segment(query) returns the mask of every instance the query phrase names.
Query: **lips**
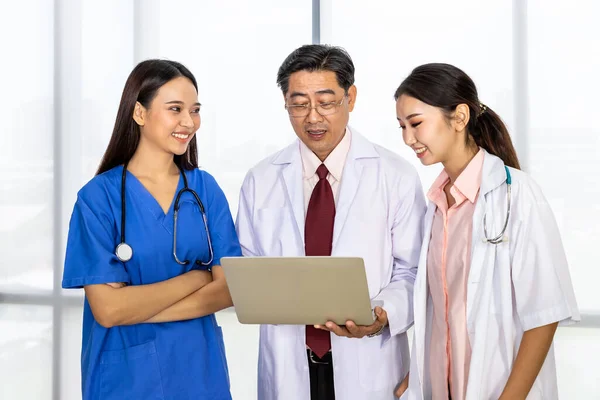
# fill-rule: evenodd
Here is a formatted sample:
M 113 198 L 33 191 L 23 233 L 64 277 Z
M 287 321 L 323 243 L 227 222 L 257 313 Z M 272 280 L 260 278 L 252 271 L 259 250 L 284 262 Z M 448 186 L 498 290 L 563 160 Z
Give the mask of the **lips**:
M 427 152 L 428 148 L 426 147 L 422 147 L 418 148 L 413 148 L 417 157 L 420 158 L 424 157 Z
M 193 135 L 192 133 L 182 132 L 173 132 L 171 135 L 173 138 L 182 143 L 187 143 Z
M 327 132 L 327 129 L 318 129 L 314 127 L 309 128 L 305 130 L 309 140 L 315 141 L 319 141 L 324 139 Z

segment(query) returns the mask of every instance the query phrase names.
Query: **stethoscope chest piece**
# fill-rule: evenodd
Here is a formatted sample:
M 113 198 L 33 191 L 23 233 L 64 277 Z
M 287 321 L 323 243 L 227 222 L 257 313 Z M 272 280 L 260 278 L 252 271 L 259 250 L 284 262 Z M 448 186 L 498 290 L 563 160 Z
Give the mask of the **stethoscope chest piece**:
M 116 249 L 115 253 L 118 259 L 122 262 L 126 262 L 132 259 L 133 251 L 131 247 L 127 243 L 121 242 L 116 248 Z

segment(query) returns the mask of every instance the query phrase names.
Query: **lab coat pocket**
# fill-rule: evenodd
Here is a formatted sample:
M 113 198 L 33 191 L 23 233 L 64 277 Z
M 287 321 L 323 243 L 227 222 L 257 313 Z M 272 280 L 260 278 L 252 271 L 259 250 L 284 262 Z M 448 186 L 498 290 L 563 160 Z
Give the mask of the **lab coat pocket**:
M 100 367 L 101 372 L 100 393 L 100 399 L 104 400 L 121 399 L 141 399 L 164 400 L 164 395 L 157 354 L 154 341 L 120 350 L 104 351 L 101 356 Z

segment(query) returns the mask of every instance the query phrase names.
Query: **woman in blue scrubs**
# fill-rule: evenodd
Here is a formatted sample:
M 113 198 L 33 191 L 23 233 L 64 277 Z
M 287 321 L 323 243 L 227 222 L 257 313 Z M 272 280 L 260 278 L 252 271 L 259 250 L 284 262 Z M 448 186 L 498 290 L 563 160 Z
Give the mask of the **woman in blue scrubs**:
M 195 78 L 187 68 L 176 62 L 161 60 L 147 60 L 136 66 L 126 82 L 111 139 L 96 176 L 79 191 L 70 222 L 63 281 L 63 288 L 84 288 L 83 338 L 81 359 L 83 399 L 203 399 L 220 400 L 231 399 L 227 365 L 221 328 L 217 324 L 214 313 L 233 304 L 218 260 L 225 256 L 240 256 L 241 252 L 227 201 L 224 194 L 212 176 L 198 167 L 195 134 L 200 125 L 200 106 Z

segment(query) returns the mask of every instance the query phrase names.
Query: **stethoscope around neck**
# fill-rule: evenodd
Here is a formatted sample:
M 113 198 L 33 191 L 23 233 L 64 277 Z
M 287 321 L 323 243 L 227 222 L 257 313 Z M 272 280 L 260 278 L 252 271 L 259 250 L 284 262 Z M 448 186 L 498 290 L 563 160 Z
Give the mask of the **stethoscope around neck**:
M 191 262 L 188 260 L 180 261 L 176 253 L 177 229 L 177 222 L 180 198 L 186 192 L 190 193 L 196 201 L 200 209 L 202 216 L 208 244 L 209 256 L 209 261 L 196 260 L 195 264 L 204 266 L 208 266 L 212 264 L 214 256 L 211 239 L 208 226 L 207 218 L 204 206 L 197 193 L 188 186 L 187 178 L 182 168 L 178 165 L 179 170 L 184 182 L 184 188 L 178 191 L 174 202 L 173 231 L 173 256 L 176 262 L 181 265 L 186 265 Z M 120 241 L 115 250 L 115 254 L 118 259 L 123 262 L 131 261 L 133 254 L 133 250 L 131 246 L 126 243 L 126 202 L 125 200 L 127 167 L 127 163 L 124 163 L 121 182 L 121 234 Z
M 489 238 L 486 226 L 486 214 L 484 214 L 483 223 L 484 234 L 483 243 L 488 243 L 496 245 L 508 241 L 508 236 L 505 235 L 509 220 L 511 211 L 511 175 L 509 169 L 505 166 L 506 175 L 507 195 L 507 210 L 504 224 L 499 234 Z

